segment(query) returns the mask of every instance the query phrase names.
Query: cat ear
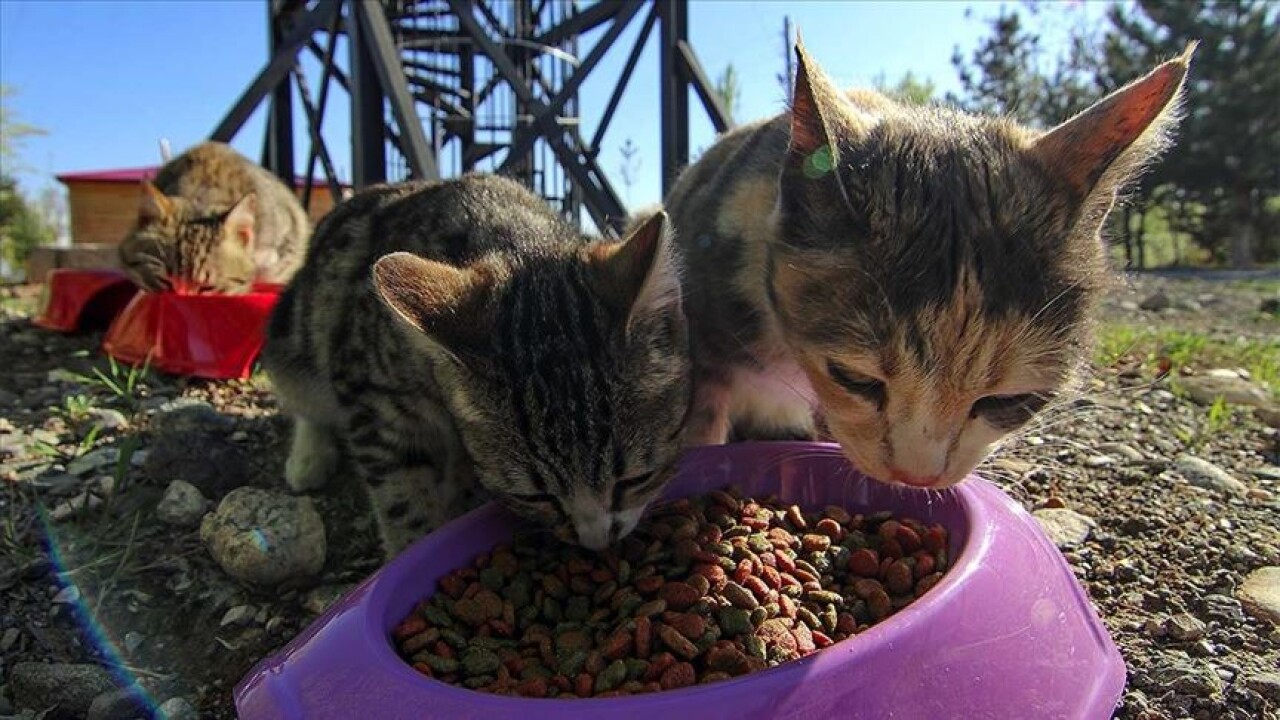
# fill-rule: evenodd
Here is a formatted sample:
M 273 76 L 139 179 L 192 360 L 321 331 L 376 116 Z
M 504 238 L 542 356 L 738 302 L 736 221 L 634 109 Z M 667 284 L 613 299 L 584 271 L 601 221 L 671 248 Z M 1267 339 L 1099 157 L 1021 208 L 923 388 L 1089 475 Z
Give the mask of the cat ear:
M 1184 81 L 1196 43 L 1191 43 L 1181 56 L 1159 66 L 1145 76 L 1120 89 L 1033 141 L 1030 151 L 1044 166 L 1064 178 L 1073 192 L 1082 200 L 1099 188 L 1113 189 L 1136 173 L 1168 144 L 1168 132 L 1178 119 Z
M 164 195 L 161 191 L 148 181 L 143 181 L 141 185 L 141 193 L 139 209 L 139 219 L 144 222 L 161 220 L 172 212 L 172 201 Z
M 797 64 L 791 101 L 789 154 L 791 158 L 803 161 L 822 149 L 827 148 L 834 152 L 829 125 L 832 100 L 838 101 L 838 92 L 832 83 L 809 55 L 797 33 L 797 40 L 794 48 Z
M 251 248 L 254 242 L 256 231 L 256 212 L 257 206 L 256 193 L 250 192 L 238 201 L 228 212 L 225 217 L 224 226 L 245 248 Z
M 403 320 L 451 353 L 481 344 L 488 338 L 490 322 L 487 301 L 492 284 L 490 277 L 471 269 L 463 269 L 422 258 L 407 252 L 397 252 L 382 257 L 374 264 L 372 273 L 376 292 L 382 301 Z
M 588 250 L 588 262 L 593 271 L 594 285 L 602 300 L 619 314 L 626 317 L 625 331 L 629 332 L 636 318 L 661 312 L 680 305 L 681 295 L 678 273 L 672 253 L 666 212 L 659 210 L 643 221 L 620 242 L 594 244 Z

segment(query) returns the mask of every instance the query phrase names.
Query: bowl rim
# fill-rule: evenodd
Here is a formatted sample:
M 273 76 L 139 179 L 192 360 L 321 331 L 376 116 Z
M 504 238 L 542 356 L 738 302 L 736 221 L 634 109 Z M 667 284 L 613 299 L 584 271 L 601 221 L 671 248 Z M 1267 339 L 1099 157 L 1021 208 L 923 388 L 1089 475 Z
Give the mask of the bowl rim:
M 373 577 L 361 623 L 373 647 L 369 660 L 385 667 L 396 682 L 411 683 L 468 704 L 482 717 L 486 712 L 507 713 L 525 708 L 553 709 L 590 707 L 613 710 L 640 709 L 657 699 L 678 701 L 695 700 L 706 694 L 718 695 L 735 688 L 752 687 L 770 679 L 794 676 L 795 681 L 847 670 L 849 666 L 880 650 L 894 635 L 919 624 L 926 624 L 950 604 L 968 578 L 981 570 L 982 560 L 990 552 L 992 537 L 989 509 L 977 498 L 989 485 L 973 472 L 964 481 L 942 491 L 941 502 L 954 502 L 958 517 L 963 518 L 963 537 L 942 580 L 923 596 L 884 620 L 857 634 L 808 655 L 763 670 L 704 685 L 608 698 L 531 698 L 493 694 L 448 683 L 422 675 L 397 653 L 387 626 L 388 605 L 397 584 L 387 577 Z M 731 448 L 736 452 L 751 452 L 752 447 L 765 447 L 783 457 L 802 449 L 806 454 L 848 461 L 836 443 L 771 440 L 689 448 L 682 458 L 682 464 L 713 458 Z M 405 553 L 425 554 L 427 538 L 436 537 L 432 545 L 442 543 L 472 524 L 487 521 L 505 512 L 492 501 L 456 519 L 407 549 Z M 880 483 L 856 469 L 858 482 Z M 415 599 L 414 604 L 432 597 L 434 593 Z M 906 488 L 902 492 L 934 492 Z M 421 564 L 421 559 L 414 558 L 413 566 Z M 443 538 L 436 534 L 448 530 Z

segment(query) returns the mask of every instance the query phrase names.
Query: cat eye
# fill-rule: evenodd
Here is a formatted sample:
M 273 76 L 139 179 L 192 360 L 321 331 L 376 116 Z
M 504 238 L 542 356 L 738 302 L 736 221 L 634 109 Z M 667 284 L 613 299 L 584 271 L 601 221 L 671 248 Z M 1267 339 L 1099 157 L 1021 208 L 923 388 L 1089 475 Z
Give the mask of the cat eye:
M 1025 423 L 1047 404 L 1053 395 L 1047 393 L 1029 393 L 1010 395 L 993 395 L 982 398 L 975 402 L 969 415 L 974 418 L 981 417 L 995 427 L 1005 429 L 1015 428 Z
M 886 390 L 885 384 L 879 380 L 848 369 L 832 361 L 827 361 L 827 371 L 832 380 L 852 394 L 857 395 L 867 400 L 878 404 L 884 402 Z

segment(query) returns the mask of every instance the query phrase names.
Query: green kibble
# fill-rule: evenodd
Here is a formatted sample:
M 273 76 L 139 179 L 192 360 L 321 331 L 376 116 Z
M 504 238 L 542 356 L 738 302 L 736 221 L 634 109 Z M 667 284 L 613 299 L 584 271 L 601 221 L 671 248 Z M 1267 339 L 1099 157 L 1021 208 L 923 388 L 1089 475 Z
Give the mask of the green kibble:
M 618 589 L 618 582 L 611 580 L 601 585 L 597 588 L 592 596 L 593 602 L 599 604 L 604 602 L 612 596 Z
M 598 608 L 588 617 L 586 622 L 591 625 L 598 625 L 606 621 L 613 613 L 609 608 Z
M 568 589 L 562 581 L 554 575 L 545 575 L 542 580 L 542 588 L 549 597 L 559 599 L 563 599 L 568 596 Z
M 537 606 L 531 604 L 525 606 L 517 611 L 517 625 L 523 630 L 535 623 L 538 618 L 539 612 Z
M 844 603 L 843 597 L 839 593 L 823 590 L 815 590 L 804 593 L 804 597 L 805 601 L 821 604 L 830 604 L 838 607 L 842 607 Z
M 596 678 L 594 689 L 596 693 L 604 692 L 615 689 L 625 681 L 627 676 L 627 666 L 625 662 L 621 660 L 615 660 L 606 667 Z
M 503 597 L 511 602 L 518 612 L 530 604 L 532 595 L 532 588 L 531 583 L 526 575 L 518 575 L 507 584 L 502 593 Z
M 750 619 L 752 624 L 757 627 L 769 618 L 769 612 L 763 607 L 757 607 L 750 611 Z
M 551 679 L 556 673 L 535 660 L 528 660 L 520 674 L 521 680 L 527 680 L 535 678 Z
M 577 622 L 585 621 L 591 613 L 591 608 L 590 599 L 584 596 L 576 595 L 569 598 L 564 607 L 564 618 Z
M 743 609 L 732 607 L 720 608 L 717 614 L 718 624 L 725 635 L 731 636 L 750 634 L 754 629 L 751 619 L 751 612 Z
M 585 664 L 587 658 L 587 654 L 585 650 L 576 650 L 562 657 L 558 665 L 559 673 L 567 677 L 574 677 L 581 672 Z
M 501 590 L 504 585 L 506 579 L 504 574 L 499 568 L 491 566 L 480 571 L 479 576 L 480 582 L 486 587 L 492 590 L 497 591 Z
M 459 667 L 459 662 L 455 659 L 432 654 L 427 654 L 424 661 L 431 667 L 433 671 L 440 673 L 453 673 L 458 671 Z
M 469 676 L 490 675 L 495 672 L 501 664 L 499 657 L 490 650 L 473 646 L 462 653 L 461 662 L 464 673 Z
M 469 677 L 463 680 L 463 685 L 468 688 L 473 689 L 478 689 L 490 685 L 495 682 L 495 678 L 490 675 L 481 675 Z
M 730 542 L 720 541 L 709 546 L 707 550 L 723 557 L 732 557 L 734 553 L 734 547 Z
M 762 659 L 767 659 L 766 646 L 763 640 L 757 636 L 753 635 L 748 635 L 743 640 L 743 646 L 748 655 Z
M 644 659 L 634 658 L 626 658 L 624 661 L 626 665 L 626 680 L 631 681 L 640 679 L 649 669 L 650 663 Z
M 428 604 L 422 609 L 421 613 L 424 618 L 439 627 L 446 628 L 452 627 L 454 624 L 453 618 L 444 610 L 434 605 Z
M 834 605 L 830 605 L 825 607 L 819 616 L 824 631 L 829 634 L 835 632 L 838 621 L 838 615 Z
M 747 537 L 748 547 L 753 551 L 757 553 L 763 553 L 771 551 L 773 547 L 766 534 L 762 533 L 753 533 Z
M 475 637 L 470 642 L 469 646 L 494 651 L 504 648 L 512 648 L 516 647 L 516 642 L 510 638 L 487 637 Z
M 660 598 L 643 603 L 635 608 L 634 615 L 636 617 L 646 616 L 652 617 L 660 614 L 667 610 L 667 602 Z
M 802 607 L 797 609 L 796 614 L 797 618 L 811 629 L 820 629 L 821 623 L 818 617 L 811 611 L 807 608 Z
M 563 618 L 562 605 L 553 597 L 548 596 L 544 599 L 542 613 L 545 618 L 553 622 L 558 622 Z
M 572 593 L 582 595 L 589 595 L 594 591 L 594 586 L 588 577 L 581 575 L 570 577 L 569 585 L 569 589 Z
M 630 581 L 631 571 L 632 571 L 631 564 L 625 559 L 619 559 L 618 568 L 616 574 L 618 585 L 625 585 Z
M 617 612 L 617 616 L 622 618 L 638 616 L 638 608 L 644 603 L 643 598 L 633 595 L 622 602 Z
M 445 629 L 441 631 L 441 639 L 455 649 L 463 649 L 467 644 L 466 638 L 456 631 L 451 629 Z
M 780 590 L 781 594 L 786 595 L 794 599 L 799 599 L 802 595 L 804 591 L 800 585 L 793 584 L 791 585 L 784 585 Z

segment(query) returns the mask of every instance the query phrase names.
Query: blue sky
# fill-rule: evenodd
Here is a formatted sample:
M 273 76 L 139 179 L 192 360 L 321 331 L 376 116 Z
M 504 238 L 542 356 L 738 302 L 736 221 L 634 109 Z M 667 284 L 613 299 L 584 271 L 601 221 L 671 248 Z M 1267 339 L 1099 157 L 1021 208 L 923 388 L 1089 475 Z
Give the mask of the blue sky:
M 28 168 L 19 175 L 26 190 L 35 191 L 60 172 L 144 165 L 159 162 L 158 138 L 167 138 L 176 152 L 205 138 L 266 61 L 266 0 L 0 0 L 0 82 L 18 89 L 11 108 L 24 121 L 46 128 L 48 136 L 28 139 L 23 157 Z M 999 2 L 932 2 L 743 2 L 727 0 L 693 0 L 690 4 L 690 38 L 708 74 L 714 76 L 732 62 L 743 83 L 738 121 L 765 117 L 781 110 L 785 97 L 775 77 L 782 68 L 781 31 L 785 14 L 798 26 L 812 55 L 843 86 L 867 85 L 882 73 L 892 82 L 909 70 L 936 83 L 940 93 L 958 88 L 950 58 L 956 46 L 966 53 L 986 30 L 982 19 L 998 12 Z M 640 171 L 628 199 L 634 206 L 659 200 L 657 58 L 651 41 L 603 145 L 602 164 L 623 194 L 618 147 L 629 137 L 639 146 Z M 588 138 L 605 102 L 640 23 L 637 18 L 580 93 L 583 121 Z M 347 178 L 350 173 L 347 96 L 335 87 L 324 131 L 336 164 Z M 259 112 L 232 143 L 253 159 L 260 157 L 264 112 Z M 1104 10 L 1100 2 L 1078 2 L 1050 8 L 1066 21 L 1094 22 Z M 713 139 L 713 131 L 694 100 L 692 148 L 706 147 Z M 307 150 L 301 108 L 295 109 L 300 172 Z M 313 84 L 318 76 L 313 63 L 307 63 Z

